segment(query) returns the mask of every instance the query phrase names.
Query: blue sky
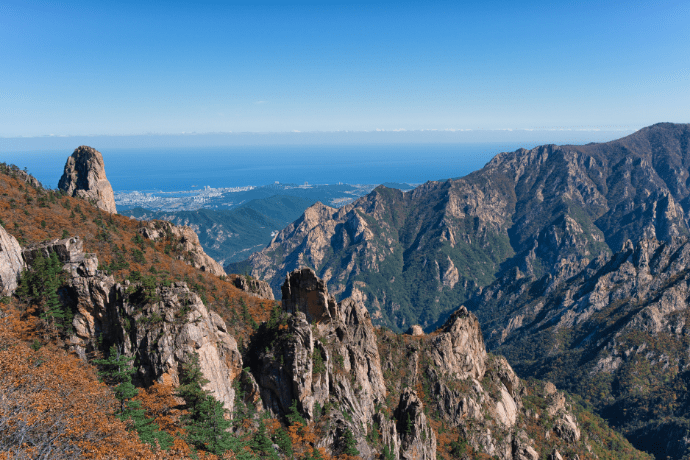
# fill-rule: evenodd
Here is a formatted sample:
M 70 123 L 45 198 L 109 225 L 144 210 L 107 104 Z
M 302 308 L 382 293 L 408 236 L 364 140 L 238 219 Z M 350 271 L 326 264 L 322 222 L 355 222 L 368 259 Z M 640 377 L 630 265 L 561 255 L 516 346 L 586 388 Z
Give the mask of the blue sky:
M 360 2 L 354 1 L 246 2 L 34 2 L 3 0 L 0 10 L 0 137 L 59 135 L 114 135 L 156 133 L 259 132 L 421 129 L 579 129 L 630 130 L 661 121 L 690 122 L 690 1 L 471 2 Z

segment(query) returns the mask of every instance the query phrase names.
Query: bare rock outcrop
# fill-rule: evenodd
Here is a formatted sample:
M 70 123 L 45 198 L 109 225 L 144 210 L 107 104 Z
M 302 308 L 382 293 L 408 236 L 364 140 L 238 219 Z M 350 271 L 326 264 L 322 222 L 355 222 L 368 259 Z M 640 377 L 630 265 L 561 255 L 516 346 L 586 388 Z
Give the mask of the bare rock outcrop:
M 40 256 L 47 259 L 55 252 L 60 262 L 64 264 L 77 264 L 81 262 L 86 258 L 92 258 L 93 254 L 87 254 L 83 252 L 83 241 L 79 236 L 69 238 L 49 240 L 44 242 L 31 244 L 25 247 L 22 251 L 24 259 L 27 265 L 31 266 L 36 258 Z
M 139 228 L 139 232 L 143 237 L 153 241 L 168 240 L 178 254 L 178 259 L 184 261 L 190 265 L 203 271 L 211 273 L 217 276 L 227 276 L 221 264 L 217 262 L 205 253 L 199 241 L 198 236 L 191 227 L 185 226 L 178 226 L 166 221 L 154 220 L 145 222 L 144 226 Z
M 253 296 L 268 300 L 275 300 L 275 298 L 272 290 L 267 282 L 246 276 L 238 275 L 229 275 L 229 277 L 234 286 L 243 291 Z
M 377 411 L 376 406 L 384 402 L 386 393 L 375 331 L 366 308 L 350 297 L 337 304 L 323 283 L 309 268 L 291 272 L 283 286 L 283 309 L 288 316 L 285 333 L 274 340 L 272 346 L 259 354 L 260 366 L 258 377 L 265 405 L 276 414 L 285 414 L 292 401 L 296 401 L 297 408 L 307 420 L 316 421 L 316 417 L 328 417 L 330 429 L 317 445 L 337 451 L 340 439 L 347 430 L 357 439 L 357 448 L 363 458 L 373 458 L 374 452 L 365 440 Z M 325 407 L 330 401 L 334 407 L 329 413 L 320 415 L 315 412 L 316 406 Z
M 406 389 L 402 394 L 395 415 L 398 422 L 398 431 L 400 434 L 401 442 L 400 449 L 401 453 L 400 458 L 406 460 L 436 460 L 436 437 L 429 425 L 423 410 L 423 403 L 412 389 Z
M 486 351 L 482 333 L 476 316 L 468 312 L 462 305 L 446 322 L 440 330 L 440 334 L 434 338 L 434 343 L 432 354 L 434 362 L 442 373 L 454 375 L 458 378 L 463 379 L 470 377 L 477 379 L 481 379 L 485 371 Z
M 98 260 L 73 251 L 80 240 L 73 238 L 68 241 L 62 240 L 41 247 L 40 251 L 60 251 L 71 256 L 65 267 L 71 274 L 68 286 L 63 296 L 76 312 L 73 320 L 74 334 L 70 340 L 70 348 L 85 360 L 102 344 L 118 346 L 125 355 L 136 357 L 137 369 L 135 380 L 142 385 L 148 385 L 156 381 L 178 385 L 182 365 L 190 360 L 194 352 L 198 354 L 201 370 L 208 382 L 205 387 L 229 410 L 233 409 L 235 394 L 233 382 L 242 372 L 242 360 L 235 339 L 229 335 L 224 321 L 214 312 L 209 312 L 197 294 L 189 290 L 185 283 L 176 283 L 168 287 L 158 287 L 151 291 L 140 285 L 126 282 L 124 286 L 116 282 L 112 277 L 96 270 Z
M 419 325 L 413 325 L 408 329 L 407 334 L 414 336 L 423 336 L 424 332 L 421 326 Z
M 336 302 L 334 297 L 329 294 L 325 282 L 316 276 L 315 272 L 309 268 L 303 268 L 289 273 L 281 289 L 282 295 L 283 310 L 292 313 L 301 312 L 305 314 L 308 321 L 328 322 L 336 316 Z
M 59 189 L 71 196 L 83 198 L 92 201 L 98 207 L 106 212 L 117 213 L 112 187 L 106 177 L 103 158 L 101 153 L 91 147 L 85 146 L 79 146 L 68 159 L 65 165 L 64 172 L 58 184 Z
M 0 225 L 0 295 L 5 296 L 11 295 L 16 289 L 20 275 L 25 265 L 22 256 L 22 250 L 17 240 L 13 236 L 6 232 L 4 228 Z
M 342 453 L 342 439 L 349 431 L 362 459 L 387 458 L 413 460 L 436 459 L 437 435 L 427 414 L 433 414 L 433 421 L 458 431 L 461 442 L 455 447 L 470 456 L 480 452 L 502 460 L 537 459 L 544 453 L 535 440 L 545 436 L 541 425 L 527 422 L 535 418 L 555 421 L 550 433 L 552 444 L 561 449 L 583 447 L 580 425 L 562 393 L 549 383 L 543 388 L 533 382 L 528 387 L 519 379 L 505 358 L 487 354 L 477 318 L 462 306 L 435 332 L 420 336 L 400 335 L 373 327 L 368 311 L 361 302 L 351 297 L 338 302 L 330 295 L 324 282 L 311 270 L 306 268 L 290 272 L 283 286 L 283 319 L 274 318 L 271 329 L 263 325 L 250 349 L 257 350 L 257 366 L 253 366 L 265 407 L 276 417 L 286 416 L 296 408 L 308 422 L 324 427 L 317 445 L 336 455 Z M 391 402 L 391 396 L 400 400 L 388 415 L 381 409 Z M 523 401 L 528 395 L 531 407 L 542 407 L 536 411 L 525 408 Z M 380 441 L 374 445 L 370 440 L 380 435 Z

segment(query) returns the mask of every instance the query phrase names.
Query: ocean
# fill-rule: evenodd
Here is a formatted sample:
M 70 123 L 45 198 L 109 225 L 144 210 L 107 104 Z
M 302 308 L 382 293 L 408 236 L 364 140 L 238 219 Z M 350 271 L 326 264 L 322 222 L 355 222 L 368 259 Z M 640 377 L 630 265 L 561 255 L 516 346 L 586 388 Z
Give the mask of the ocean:
M 417 184 L 425 182 L 463 176 L 482 167 L 497 153 L 532 146 L 506 143 L 475 143 L 469 144 L 318 145 L 248 146 L 189 148 L 103 149 L 106 174 L 115 191 L 172 191 L 191 190 L 205 187 L 225 187 L 260 186 L 274 183 L 319 184 L 378 184 L 388 182 Z M 24 167 L 47 187 L 56 188 L 67 158 L 72 151 L 52 151 L 34 152 L 0 152 L 0 161 Z

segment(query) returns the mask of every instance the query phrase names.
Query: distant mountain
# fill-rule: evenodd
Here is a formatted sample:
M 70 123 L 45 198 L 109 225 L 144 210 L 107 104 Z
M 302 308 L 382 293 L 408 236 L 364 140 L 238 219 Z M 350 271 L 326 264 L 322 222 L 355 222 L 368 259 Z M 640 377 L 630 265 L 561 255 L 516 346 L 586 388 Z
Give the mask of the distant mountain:
M 253 252 L 262 249 L 271 240 L 272 236 L 302 214 L 306 208 L 314 203 L 311 199 L 292 196 L 276 195 L 265 198 L 252 200 L 232 210 L 217 210 L 201 209 L 194 211 L 163 212 L 137 208 L 121 211 L 121 214 L 145 220 L 156 219 L 169 221 L 177 225 L 186 225 L 192 227 L 199 236 L 199 240 L 206 253 L 222 264 L 245 259 Z
M 634 241 L 652 237 L 665 240 L 688 233 L 687 213 L 690 206 L 690 125 L 664 123 L 645 128 L 625 138 L 606 143 L 577 146 L 550 145 L 498 154 L 484 168 L 462 178 L 428 183 L 407 192 L 381 187 L 340 210 L 316 203 L 303 216 L 279 233 L 267 248 L 251 256 L 243 267 L 250 266 L 252 275 L 269 281 L 275 292 L 287 273 L 301 266 L 312 267 L 328 284 L 330 290 L 340 297 L 353 295 L 364 300 L 375 322 L 400 330 L 418 322 L 428 330 L 440 325 L 451 311 L 494 281 L 517 270 L 535 278 L 547 275 L 553 283 L 580 271 L 592 258 L 618 250 L 627 239 Z

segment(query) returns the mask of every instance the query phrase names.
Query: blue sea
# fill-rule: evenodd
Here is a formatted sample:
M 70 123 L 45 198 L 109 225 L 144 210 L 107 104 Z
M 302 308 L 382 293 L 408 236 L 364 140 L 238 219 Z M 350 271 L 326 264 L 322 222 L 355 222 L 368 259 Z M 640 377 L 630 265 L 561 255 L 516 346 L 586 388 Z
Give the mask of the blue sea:
M 187 148 L 103 149 L 106 174 L 115 191 L 171 191 L 192 190 L 206 186 L 221 187 L 261 186 L 277 182 L 286 183 L 334 184 L 338 183 L 361 184 L 375 184 L 390 182 L 417 184 L 425 182 L 463 176 L 482 167 L 497 153 L 514 150 L 527 145 L 499 143 L 475 144 L 330 145 L 240 146 L 200 148 Z M 67 158 L 72 151 L 43 151 L 39 152 L 0 152 L 0 161 L 24 167 L 47 187 L 56 188 Z

